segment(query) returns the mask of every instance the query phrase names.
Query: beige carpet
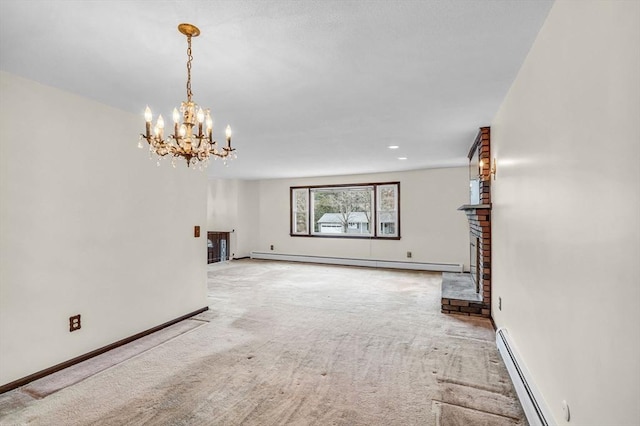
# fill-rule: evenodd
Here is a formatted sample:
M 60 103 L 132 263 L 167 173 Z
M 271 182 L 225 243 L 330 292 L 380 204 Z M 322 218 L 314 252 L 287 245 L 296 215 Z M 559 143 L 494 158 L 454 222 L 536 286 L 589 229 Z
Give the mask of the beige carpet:
M 440 314 L 440 274 L 430 273 L 244 260 L 209 267 L 209 311 L 188 320 L 200 327 L 183 326 L 184 330 L 167 338 L 155 337 L 155 345 L 96 373 L 52 393 L 51 384 L 33 384 L 0 396 L 0 425 L 285 425 L 518 425 L 527 424 L 495 345 L 494 332 L 488 320 Z

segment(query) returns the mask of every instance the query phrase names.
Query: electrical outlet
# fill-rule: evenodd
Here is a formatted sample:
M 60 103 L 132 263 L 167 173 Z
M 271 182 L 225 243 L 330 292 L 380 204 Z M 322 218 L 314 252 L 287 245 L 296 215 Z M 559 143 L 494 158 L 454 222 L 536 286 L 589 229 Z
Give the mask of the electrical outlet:
M 72 332 L 81 329 L 81 315 L 80 314 L 73 316 L 69 317 L 69 331 Z
M 274 251 L 272 250 L 274 250 L 274 245 L 270 245 L 270 250 Z
M 407 251 L 406 256 L 408 258 L 412 258 L 412 253 L 411 251 Z
M 502 310 L 502 300 L 500 296 L 498 299 L 498 309 L 501 310 Z

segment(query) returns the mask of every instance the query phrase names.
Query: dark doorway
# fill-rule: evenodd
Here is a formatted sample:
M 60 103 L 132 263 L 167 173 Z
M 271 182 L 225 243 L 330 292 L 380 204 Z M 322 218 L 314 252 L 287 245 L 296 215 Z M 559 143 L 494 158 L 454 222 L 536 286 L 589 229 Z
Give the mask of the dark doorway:
M 208 240 L 207 243 L 207 254 L 208 263 L 214 263 L 229 260 L 229 232 L 208 232 L 207 235 Z

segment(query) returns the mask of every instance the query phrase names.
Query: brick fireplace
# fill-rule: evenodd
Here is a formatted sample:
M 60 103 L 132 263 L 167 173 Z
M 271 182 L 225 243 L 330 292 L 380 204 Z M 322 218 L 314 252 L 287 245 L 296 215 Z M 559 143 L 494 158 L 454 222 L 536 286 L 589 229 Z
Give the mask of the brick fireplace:
M 491 180 L 490 127 L 481 127 L 469 153 L 472 193 L 470 197 L 471 203 L 457 208 L 467 215 L 470 232 L 470 273 L 453 276 L 443 276 L 442 312 L 447 313 L 487 317 L 491 317 L 491 194 L 490 190 Z M 447 291 L 447 281 L 457 281 L 456 286 L 466 285 L 470 288 L 465 292 L 455 292 Z M 477 169 L 477 179 L 473 179 L 475 174 Z

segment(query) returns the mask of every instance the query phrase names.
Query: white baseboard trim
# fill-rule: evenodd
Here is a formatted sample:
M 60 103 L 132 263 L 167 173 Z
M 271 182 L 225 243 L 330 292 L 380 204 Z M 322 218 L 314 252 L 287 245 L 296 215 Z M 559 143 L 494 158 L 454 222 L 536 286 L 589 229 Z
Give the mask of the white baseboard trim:
M 443 272 L 463 272 L 461 264 L 434 263 L 416 262 L 390 261 L 380 260 L 360 259 L 301 255 L 285 254 L 253 251 L 251 254 L 251 259 L 275 260 L 312 263 L 329 264 L 352 266 L 361 266 L 377 268 L 403 269 L 412 270 L 434 271 Z
M 513 383 L 520 402 L 530 426 L 555 426 L 556 424 L 541 394 L 533 382 L 530 374 L 522 361 L 520 356 L 516 351 L 508 332 L 505 328 L 499 328 L 496 332 L 496 342 L 499 352 L 503 359 Z

